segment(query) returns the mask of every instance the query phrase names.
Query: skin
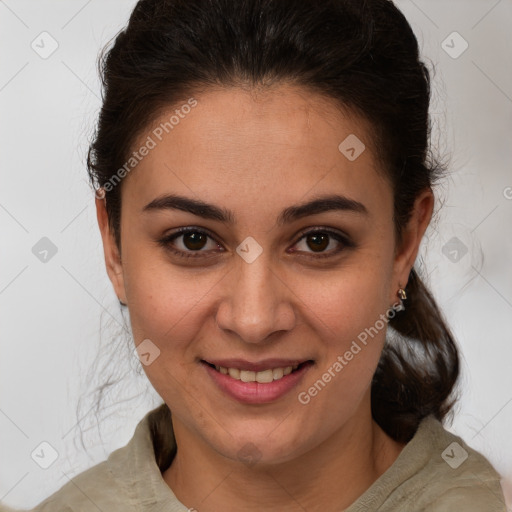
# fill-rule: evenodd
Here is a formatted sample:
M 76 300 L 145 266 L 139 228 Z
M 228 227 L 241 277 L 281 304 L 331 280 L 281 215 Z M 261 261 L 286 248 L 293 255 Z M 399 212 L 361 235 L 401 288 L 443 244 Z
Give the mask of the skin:
M 430 188 L 418 196 L 400 247 L 394 238 L 392 190 L 374 156 L 369 128 L 364 119 L 339 111 L 331 100 L 287 84 L 264 91 L 237 88 L 210 90 L 196 96 L 198 104 L 122 181 L 121 256 L 108 225 L 104 199 L 96 202 L 107 270 L 118 297 L 128 305 L 136 345 L 149 338 L 161 352 L 151 364 L 143 367 L 152 385 L 171 409 L 178 453 L 163 477 L 182 503 L 201 512 L 228 510 L 322 511 L 344 509 L 356 500 L 395 460 L 405 445 L 395 442 L 371 419 L 370 384 L 386 337 L 384 327 L 306 406 L 298 401 L 297 394 L 313 385 L 364 330 L 374 324 L 397 300 L 397 288 L 405 286 L 432 213 L 434 199 Z M 310 359 L 315 362 L 297 388 L 274 402 L 261 405 L 242 404 L 223 393 L 213 383 L 199 359 L 238 357 L 253 361 L 272 357 Z M 144 206 L 166 192 L 183 195 L 232 210 L 236 222 L 230 226 L 177 210 L 142 212 Z M 365 204 L 368 216 L 348 211 L 333 211 L 312 215 L 281 226 L 275 222 L 282 209 L 334 192 Z M 202 256 L 188 259 L 175 256 L 156 241 L 177 228 L 189 226 L 207 229 L 217 238 L 205 240 Z M 345 233 L 357 245 L 348 248 L 331 237 L 320 251 L 302 231 L 319 227 Z M 350 134 L 355 134 L 367 147 L 355 161 L 349 161 L 337 147 Z M 235 250 L 250 235 L 264 250 L 250 265 Z M 168 119 L 176 107 L 172 105 L 133 146 L 138 148 L 155 126 Z M 181 237 L 174 240 L 174 248 L 192 252 L 195 246 Z M 238 452 L 249 449 L 257 461 L 249 465 Z M 334 255 L 323 259 L 317 255 L 330 252 Z

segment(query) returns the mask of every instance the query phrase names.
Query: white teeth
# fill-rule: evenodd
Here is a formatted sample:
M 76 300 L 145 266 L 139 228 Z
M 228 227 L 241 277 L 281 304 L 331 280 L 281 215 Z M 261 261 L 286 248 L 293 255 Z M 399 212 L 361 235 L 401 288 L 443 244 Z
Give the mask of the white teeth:
M 240 373 L 240 380 L 243 382 L 254 382 L 256 379 L 256 372 L 252 371 L 241 370 Z
M 221 373 L 221 374 L 228 375 L 233 378 L 245 382 L 269 383 L 275 380 L 278 380 L 291 373 L 292 371 L 297 369 L 299 365 L 298 364 L 292 366 L 270 369 L 258 372 L 245 370 L 241 370 L 236 368 L 228 368 L 220 366 L 215 366 L 215 369 Z
M 228 371 L 228 375 L 229 373 L 230 377 L 240 380 L 240 370 L 235 368 L 229 368 Z
M 272 370 L 273 372 L 273 379 L 276 380 L 277 380 L 283 377 L 284 373 L 284 372 L 283 368 L 276 368 Z
M 268 383 L 273 381 L 273 370 L 269 369 L 268 370 L 262 371 L 256 373 L 256 381 L 260 383 Z

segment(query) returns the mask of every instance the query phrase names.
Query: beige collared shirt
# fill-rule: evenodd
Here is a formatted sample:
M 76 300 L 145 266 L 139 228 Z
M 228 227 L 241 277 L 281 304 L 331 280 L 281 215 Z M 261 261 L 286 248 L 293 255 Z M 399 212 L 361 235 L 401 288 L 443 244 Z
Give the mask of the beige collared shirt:
M 499 475 L 482 455 L 465 444 L 461 438 L 450 433 L 432 415 L 422 421 L 416 433 L 387 471 L 354 503 L 344 512 L 507 512 Z M 167 406 L 163 404 L 146 415 L 137 426 L 133 436 L 126 446 L 112 452 L 108 459 L 81 473 L 36 507 L 33 512 L 184 512 L 190 509 L 180 502 L 162 477 L 162 470 L 168 467 L 175 453 L 176 447 L 170 424 Z

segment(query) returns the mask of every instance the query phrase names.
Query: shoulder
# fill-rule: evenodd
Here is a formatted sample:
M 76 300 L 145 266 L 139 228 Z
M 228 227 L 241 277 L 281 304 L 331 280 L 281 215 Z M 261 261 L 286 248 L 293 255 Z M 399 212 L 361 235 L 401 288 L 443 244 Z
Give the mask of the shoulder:
M 82 512 L 101 509 L 118 510 L 114 505 L 112 498 L 117 497 L 118 506 L 123 495 L 123 490 L 120 481 L 116 476 L 112 474 L 112 469 L 108 461 L 104 461 L 94 466 L 72 478 L 56 492 L 49 497 L 37 506 L 30 512 L 53 512 L 57 510 L 60 512 Z M 116 451 L 124 451 L 128 448 L 124 447 Z
M 112 502 L 109 498 L 109 493 L 117 493 L 119 486 L 118 481 L 114 478 L 106 460 L 83 472 L 72 478 L 56 492 L 32 509 L 28 510 L 14 509 L 0 503 L 0 512 L 85 512 L 101 510 L 117 511 L 121 508 L 114 508 Z M 131 510 L 126 507 L 125 511 Z
M 416 490 L 411 493 L 411 503 L 415 502 L 419 510 L 427 512 L 451 512 L 455 510 L 463 510 L 467 512 L 506 512 L 506 507 L 500 482 L 501 478 L 489 461 L 479 452 L 471 447 L 459 436 L 450 432 L 432 415 L 423 420 L 417 433 L 410 444 L 419 457 L 424 457 L 424 464 L 419 466 L 414 478 Z
M 466 444 L 462 438 L 450 432 L 433 416 L 427 416 L 421 422 L 413 438 L 407 443 L 391 466 L 345 512 L 366 512 L 370 511 L 389 512 L 506 512 L 506 505 L 500 483 L 500 476 L 489 462 L 483 455 Z
M 140 502 L 141 496 L 138 490 L 142 487 L 152 487 L 153 474 L 157 474 L 157 470 L 149 421 L 150 412 L 139 422 L 131 439 L 125 446 L 113 451 L 105 461 L 101 462 L 70 479 L 57 491 L 29 512 L 86 512 L 102 510 L 113 512 L 131 512 L 140 509 Z M 7 508 L 4 512 L 11 512 Z

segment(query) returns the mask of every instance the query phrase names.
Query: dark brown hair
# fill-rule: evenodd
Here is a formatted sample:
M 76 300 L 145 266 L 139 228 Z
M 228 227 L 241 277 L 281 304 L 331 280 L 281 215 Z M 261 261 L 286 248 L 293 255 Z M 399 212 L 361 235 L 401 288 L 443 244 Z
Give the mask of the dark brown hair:
M 95 137 L 89 149 L 88 166 L 91 181 L 96 188 L 103 187 L 127 160 L 137 138 L 164 108 L 177 104 L 210 87 L 266 87 L 273 84 L 290 83 L 332 99 L 341 108 L 349 109 L 369 122 L 374 136 L 373 147 L 393 190 L 395 231 L 399 242 L 417 196 L 441 176 L 446 167 L 433 157 L 430 147 L 430 75 L 419 56 L 418 43 L 406 18 L 390 0 L 194 0 L 141 0 L 136 5 L 126 28 L 120 32 L 100 60 L 104 96 Z M 459 373 L 459 356 L 455 341 L 434 299 L 414 268 L 406 286 L 406 308 L 390 320 L 390 340 L 394 330 L 395 342 L 387 342 L 372 382 L 372 415 L 379 425 L 396 440 L 409 441 L 423 417 L 432 414 L 441 421 L 454 404 L 450 401 Z M 121 184 L 106 192 L 106 204 L 110 223 L 120 249 Z

